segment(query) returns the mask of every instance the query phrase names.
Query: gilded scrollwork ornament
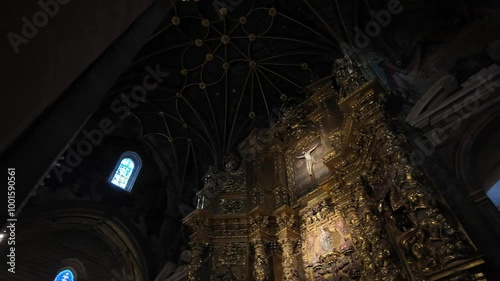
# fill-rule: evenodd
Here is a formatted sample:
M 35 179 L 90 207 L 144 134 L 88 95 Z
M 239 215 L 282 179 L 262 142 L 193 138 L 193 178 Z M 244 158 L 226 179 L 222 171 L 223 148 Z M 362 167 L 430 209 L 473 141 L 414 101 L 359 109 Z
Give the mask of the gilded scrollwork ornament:
M 297 217 L 293 214 L 283 213 L 276 217 L 279 229 L 295 229 L 296 225 L 296 221 Z
M 258 230 L 267 231 L 268 228 L 270 223 L 269 217 L 270 216 L 257 214 L 249 217 L 249 221 L 250 231 L 253 232 Z
M 406 139 L 397 134 L 386 124 L 380 124 L 372 128 L 383 147 L 383 154 L 379 155 L 381 161 L 385 166 L 388 172 L 386 183 L 390 186 L 390 207 L 384 209 L 389 213 L 386 217 L 392 222 L 393 230 L 398 237 L 399 243 L 406 253 L 407 262 L 415 275 L 423 278 L 426 274 L 439 270 L 455 261 L 467 258 L 467 253 L 470 248 L 469 242 L 465 239 L 463 234 L 450 221 L 445 215 L 445 211 L 441 209 L 437 195 L 427 185 L 422 174 L 416 166 L 412 163 L 405 147 Z

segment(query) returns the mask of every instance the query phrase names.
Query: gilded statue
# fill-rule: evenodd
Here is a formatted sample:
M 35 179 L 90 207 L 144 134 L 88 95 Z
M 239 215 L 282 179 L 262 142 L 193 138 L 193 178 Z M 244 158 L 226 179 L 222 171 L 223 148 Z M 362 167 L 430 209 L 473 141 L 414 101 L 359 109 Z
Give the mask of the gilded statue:
M 213 166 L 209 166 L 208 170 L 205 174 L 203 178 L 204 188 L 207 191 L 214 194 L 216 193 L 217 173 L 217 169 Z
M 227 265 L 226 268 L 225 272 L 222 275 L 219 280 L 224 281 L 238 281 L 238 279 L 234 273 L 229 265 Z
M 224 165 L 224 171 L 217 172 L 217 183 L 219 187 L 219 192 L 225 193 L 236 192 L 240 192 L 245 190 L 245 169 L 244 165 L 241 165 L 239 159 L 236 155 L 232 154 L 226 157 Z

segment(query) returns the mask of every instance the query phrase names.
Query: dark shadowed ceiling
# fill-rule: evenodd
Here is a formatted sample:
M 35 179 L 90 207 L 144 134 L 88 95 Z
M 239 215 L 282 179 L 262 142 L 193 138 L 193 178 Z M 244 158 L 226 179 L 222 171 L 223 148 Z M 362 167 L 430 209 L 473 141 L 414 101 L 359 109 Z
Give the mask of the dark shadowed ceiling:
M 335 5 L 310 1 L 234 1 L 225 5 L 217 1 L 178 2 L 173 11 L 137 57 L 130 69 L 124 73 L 110 95 L 104 111 L 122 94 L 129 94 L 135 86 L 140 85 L 147 72 L 145 67 L 158 68 L 170 74 L 160 86 L 148 92 L 147 98 L 135 108 L 131 108 L 131 116 L 125 120 L 125 127 L 133 130 L 135 134 L 155 151 L 159 163 L 171 171 L 176 170 L 177 181 L 174 185 L 186 185 L 186 178 L 200 180 L 208 165 L 220 165 L 228 154 L 235 152 L 238 144 L 253 128 L 269 126 L 281 114 L 280 109 L 284 104 L 304 99 L 309 94 L 302 89 L 319 79 L 330 75 L 333 60 L 342 55 L 338 47 L 342 32 L 337 26 L 327 24 L 338 11 Z
M 448 29 L 460 22 L 459 13 L 446 13 L 446 17 L 432 18 L 442 11 L 437 4 L 430 5 L 424 1 L 402 1 L 292 0 L 261 1 L 255 0 L 203 1 L 179 1 L 155 34 L 144 47 L 131 66 L 121 77 L 94 119 L 105 116 L 114 118 L 124 137 L 142 142 L 150 148 L 162 174 L 168 178 L 166 185 L 180 197 L 189 195 L 200 186 L 200 180 L 209 165 L 221 166 L 226 156 L 237 151 L 238 144 L 254 128 L 267 127 L 281 115 L 280 109 L 288 104 L 294 104 L 306 98 L 309 93 L 303 89 L 314 82 L 331 75 L 331 69 L 334 59 L 343 56 L 340 43 L 355 44 L 355 27 L 363 27 L 375 18 L 369 11 L 387 10 L 390 2 L 400 3 L 405 15 L 410 18 L 417 14 L 423 15 L 429 30 L 439 25 Z M 413 39 L 395 43 L 396 39 L 405 38 L 409 35 L 399 35 L 398 24 L 390 22 L 366 49 L 383 51 L 395 62 L 383 64 L 403 69 L 412 62 L 411 58 L 404 61 L 404 52 L 412 48 Z M 159 86 L 147 91 L 147 96 L 136 104 L 131 94 L 136 86 L 142 85 L 148 68 L 170 73 Z M 125 118 L 123 113 L 113 109 L 113 102 L 127 107 L 131 113 Z M 116 102 L 123 101 L 122 95 L 128 96 L 131 102 Z

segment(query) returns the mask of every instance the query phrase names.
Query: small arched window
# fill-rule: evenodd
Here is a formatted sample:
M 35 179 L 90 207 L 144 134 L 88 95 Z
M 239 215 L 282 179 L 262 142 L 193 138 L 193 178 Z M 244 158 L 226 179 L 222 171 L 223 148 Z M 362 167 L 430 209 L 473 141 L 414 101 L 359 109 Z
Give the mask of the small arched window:
M 138 154 L 133 152 L 126 152 L 121 155 L 108 181 L 115 186 L 130 192 L 131 191 L 138 174 L 142 166 L 142 162 Z
M 487 191 L 487 195 L 496 207 L 500 209 L 500 180 L 499 180 Z
M 59 272 L 54 280 L 55 281 L 76 281 L 75 273 L 70 269 L 64 269 Z

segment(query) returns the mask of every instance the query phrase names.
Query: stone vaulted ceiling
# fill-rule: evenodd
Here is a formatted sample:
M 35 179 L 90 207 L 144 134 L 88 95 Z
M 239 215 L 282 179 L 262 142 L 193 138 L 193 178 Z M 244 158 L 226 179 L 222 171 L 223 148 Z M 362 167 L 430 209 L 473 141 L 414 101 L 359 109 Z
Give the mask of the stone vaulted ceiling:
M 380 11 L 387 8 L 389 0 L 371 1 L 323 0 L 284 0 L 266 1 L 252 0 L 212 1 L 200 0 L 196 1 L 178 1 L 169 15 L 139 53 L 130 67 L 120 78 L 101 107 L 91 119 L 98 123 L 102 117 L 113 118 L 119 129 L 113 134 L 124 143 L 128 141 L 144 144 L 153 155 L 168 191 L 175 193 L 177 198 L 188 197 L 201 186 L 201 178 L 210 164 L 220 168 L 228 154 L 237 152 L 238 144 L 255 128 L 267 127 L 281 116 L 282 108 L 298 103 L 309 95 L 305 87 L 331 75 L 333 61 L 343 55 L 340 47 L 342 42 L 353 43 L 356 27 L 362 27 L 373 18 L 369 11 Z M 142 84 L 153 68 L 169 74 L 156 86 L 148 89 L 146 97 L 136 101 L 130 96 L 135 87 Z M 378 37 L 373 39 L 370 48 L 391 49 L 389 53 L 399 53 L 388 35 L 391 28 L 398 28 L 398 23 L 394 22 Z M 422 13 L 429 8 L 425 1 L 401 1 L 406 16 Z M 116 109 L 117 100 L 120 105 L 125 104 L 126 111 Z M 129 102 L 124 102 L 123 95 L 128 96 Z
M 124 126 L 152 148 L 158 156 L 158 160 L 170 170 L 177 170 L 178 180 L 174 185 L 185 185 L 186 178 L 200 179 L 208 165 L 220 165 L 228 154 L 235 152 L 238 144 L 254 127 L 266 127 L 280 116 L 280 109 L 284 104 L 295 103 L 307 97 L 304 87 L 319 79 L 330 75 L 333 60 L 341 55 L 338 45 L 341 36 L 336 27 L 327 23 L 337 7 L 313 1 L 235 1 L 225 4 L 219 1 L 200 1 L 178 2 L 170 15 L 143 49 L 127 72 L 123 74 L 113 90 L 103 110 L 110 110 L 110 104 L 123 93 L 129 94 L 135 85 L 141 85 L 148 66 L 153 69 L 157 67 L 170 74 L 158 87 L 148 92 L 147 98 L 136 107 L 130 109 L 131 115 L 124 120 Z

